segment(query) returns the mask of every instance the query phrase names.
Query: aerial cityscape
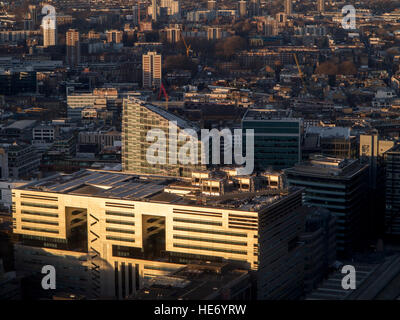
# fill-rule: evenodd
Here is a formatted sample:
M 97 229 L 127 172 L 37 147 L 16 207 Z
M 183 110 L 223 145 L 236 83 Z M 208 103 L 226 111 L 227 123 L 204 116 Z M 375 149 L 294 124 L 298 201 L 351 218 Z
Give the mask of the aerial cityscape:
M 245 301 L 278 300 L 400 300 L 400 0 L 362 0 L 356 1 L 310 0 L 15 0 L 0 2 L 0 301 L 65 300 L 206 300 Z

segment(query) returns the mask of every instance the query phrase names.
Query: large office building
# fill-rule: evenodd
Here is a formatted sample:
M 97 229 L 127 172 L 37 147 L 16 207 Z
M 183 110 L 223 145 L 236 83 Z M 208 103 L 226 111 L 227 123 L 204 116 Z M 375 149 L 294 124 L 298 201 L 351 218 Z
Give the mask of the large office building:
M 70 66 L 75 66 L 80 63 L 80 36 L 78 31 L 74 29 L 69 29 L 66 34 L 66 49 L 67 57 L 66 55 L 67 63 Z
M 15 95 L 27 93 L 37 93 L 37 72 L 33 71 L 25 71 L 16 69 L 12 70 L 0 70 L 0 95 Z
M 385 201 L 386 206 L 385 213 L 385 234 L 392 236 L 400 236 L 400 200 L 399 196 L 400 190 L 400 145 L 396 145 L 391 149 L 384 154 L 384 158 L 386 167 L 386 185 L 385 192 L 386 190 Z
M 304 269 L 304 293 L 310 292 L 320 284 L 329 272 L 331 268 L 336 260 L 336 218 L 329 210 L 319 207 L 303 206 L 297 210 L 306 210 L 306 220 L 305 231 L 299 239 L 304 243 L 304 258 L 305 262 Z
M 198 139 L 198 145 L 197 164 L 184 164 L 179 161 L 178 156 L 181 149 L 187 141 L 179 141 L 178 137 L 184 130 L 189 129 L 199 133 L 200 129 L 189 122 L 159 107 L 146 103 L 141 100 L 132 97 L 123 100 L 122 147 L 122 167 L 125 172 L 140 174 L 148 174 L 183 177 L 189 177 L 193 169 L 206 169 L 205 165 L 201 165 L 201 141 Z M 163 160 L 156 163 L 148 159 L 147 152 L 154 142 L 146 139 L 147 135 L 152 129 L 157 130 L 161 130 L 165 135 L 166 141 L 166 152 Z M 171 141 L 176 141 L 176 146 L 169 143 Z
M 0 144 L 0 179 L 8 179 L 15 180 L 25 178 L 30 178 L 34 173 L 38 171 L 40 164 L 41 157 L 40 156 L 32 145 L 24 143 L 16 143 L 11 144 Z
M 155 278 L 173 273 L 188 265 L 201 262 L 221 263 L 228 262 L 252 273 L 257 285 L 258 299 L 296 298 L 302 293 L 303 257 L 302 245 L 298 240 L 304 230 L 305 216 L 293 212 L 301 206 L 302 188 L 280 188 L 267 177 L 257 176 L 235 176 L 233 170 L 210 172 L 194 172 L 190 180 L 177 180 L 111 172 L 82 170 L 70 175 L 58 174 L 12 190 L 14 233 L 18 238 L 15 248 L 16 270 L 41 277 L 41 268 L 48 264 L 55 266 L 57 271 L 57 290 L 97 298 L 124 299 L 133 295 Z M 44 293 L 38 281 L 38 292 Z
M 143 55 L 142 59 L 143 81 L 143 87 L 145 88 L 160 87 L 162 80 L 162 59 L 161 55 L 154 52 L 149 52 Z
M 310 160 L 298 164 L 292 168 L 284 170 L 287 176 L 288 182 L 291 186 L 304 187 L 305 191 L 303 199 L 303 203 L 307 205 L 325 208 L 331 211 L 337 217 L 337 250 L 339 255 L 345 256 L 353 252 L 361 242 L 367 231 L 367 224 L 369 220 L 367 208 L 368 192 L 368 164 L 363 164 L 356 160 L 348 160 L 333 158 L 329 158 L 315 155 Z
M 304 141 L 303 139 L 305 155 L 303 153 L 303 158 L 308 154 L 315 152 L 322 154 L 329 157 L 352 159 L 358 158 L 358 146 L 357 137 L 352 135 L 350 128 L 342 127 L 328 127 L 310 126 L 305 130 Z
M 302 123 L 301 119 L 297 119 L 290 116 L 290 113 L 283 111 L 276 111 L 260 109 L 249 109 L 244 116 L 242 123 L 242 129 L 246 132 L 245 130 L 254 129 L 254 162 L 256 171 L 263 171 L 272 169 L 277 170 L 292 167 L 301 160 L 301 145 Z
M 109 106 L 113 105 L 117 102 L 118 98 L 118 91 L 113 88 L 98 88 L 90 92 L 76 92 L 68 93 L 67 98 L 67 115 L 69 119 L 76 120 L 80 120 L 82 117 L 82 112 L 86 107 L 97 109 L 105 109 Z
M 390 216 L 390 210 L 385 209 L 385 193 L 388 186 L 386 178 L 385 158 L 385 153 L 395 146 L 395 141 L 381 138 L 378 134 L 375 130 L 369 134 L 360 135 L 359 140 L 359 148 L 360 160 L 365 163 L 369 164 L 369 181 L 368 185 L 370 189 L 369 196 L 371 200 L 371 204 L 369 208 L 374 227 L 371 231 L 379 236 L 384 232 L 390 232 L 390 218 L 385 220 L 384 215 L 381 214 L 386 211 Z M 393 169 L 391 161 L 389 161 L 389 171 Z M 390 174 L 389 181 L 394 177 Z

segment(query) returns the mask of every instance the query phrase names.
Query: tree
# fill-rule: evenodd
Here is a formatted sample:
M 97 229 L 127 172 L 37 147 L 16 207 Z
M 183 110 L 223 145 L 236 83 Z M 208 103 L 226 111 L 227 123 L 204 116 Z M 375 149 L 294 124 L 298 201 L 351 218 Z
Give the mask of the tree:
M 315 72 L 316 74 L 333 75 L 337 75 L 338 73 L 338 67 L 334 62 L 330 61 L 327 61 L 322 63 L 316 68 Z
M 246 40 L 239 36 L 233 36 L 221 41 L 217 42 L 216 47 L 216 54 L 223 57 L 228 58 L 232 57 L 234 55 L 245 48 L 246 46 Z
M 338 67 L 338 74 L 345 75 L 353 75 L 357 74 L 357 69 L 353 62 L 349 60 L 350 61 L 345 61 L 341 63 Z

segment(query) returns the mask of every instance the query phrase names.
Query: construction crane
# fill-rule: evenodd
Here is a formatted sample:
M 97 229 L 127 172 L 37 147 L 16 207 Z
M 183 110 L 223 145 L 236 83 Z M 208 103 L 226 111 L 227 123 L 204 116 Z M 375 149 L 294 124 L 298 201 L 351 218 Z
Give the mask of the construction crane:
M 166 103 L 165 103 L 166 105 L 166 109 L 168 109 L 168 104 L 169 98 L 166 91 L 164 86 L 162 82 L 159 90 L 158 99 L 161 100 L 162 93 L 164 95 Z
M 299 63 L 298 58 L 296 54 L 297 53 L 293 53 L 294 58 L 298 69 L 299 75 L 301 79 L 303 85 L 303 89 L 307 94 L 307 88 L 304 80 L 304 76 Z
M 191 48 L 191 45 L 189 44 L 188 46 L 187 44 L 184 37 L 182 28 L 180 31 L 180 34 L 183 41 L 184 45 L 186 49 L 186 56 L 189 57 L 190 55 L 191 50 L 192 52 Z

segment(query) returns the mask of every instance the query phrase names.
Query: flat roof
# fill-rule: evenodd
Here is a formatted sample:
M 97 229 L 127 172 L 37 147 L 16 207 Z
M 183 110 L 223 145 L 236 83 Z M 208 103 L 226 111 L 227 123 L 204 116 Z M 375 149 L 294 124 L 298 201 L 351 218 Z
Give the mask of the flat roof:
M 35 120 L 19 120 L 14 122 L 5 128 L 6 129 L 18 129 L 22 130 L 29 127 L 34 125 L 37 121 Z
M 187 195 L 166 192 L 165 188 L 172 187 L 178 183 L 176 182 L 185 183 L 185 181 L 174 178 L 167 177 L 138 175 L 109 171 L 85 169 L 71 174 L 56 174 L 46 178 L 37 181 L 31 182 L 15 189 L 20 190 L 55 193 L 115 199 L 182 205 L 204 207 L 213 207 L 223 209 L 257 212 L 292 193 L 301 190 L 301 188 L 292 188 L 283 190 L 267 189 L 251 192 L 242 192 L 238 191 L 226 193 L 219 196 L 210 196 L 193 194 Z
M 288 173 L 300 175 L 307 175 L 325 178 L 330 179 L 334 178 L 337 179 L 341 179 L 345 178 L 348 179 L 367 168 L 368 168 L 368 164 L 364 164 L 355 159 L 344 159 L 324 157 L 320 157 L 316 156 L 315 158 L 296 164 L 294 167 L 283 170 Z

